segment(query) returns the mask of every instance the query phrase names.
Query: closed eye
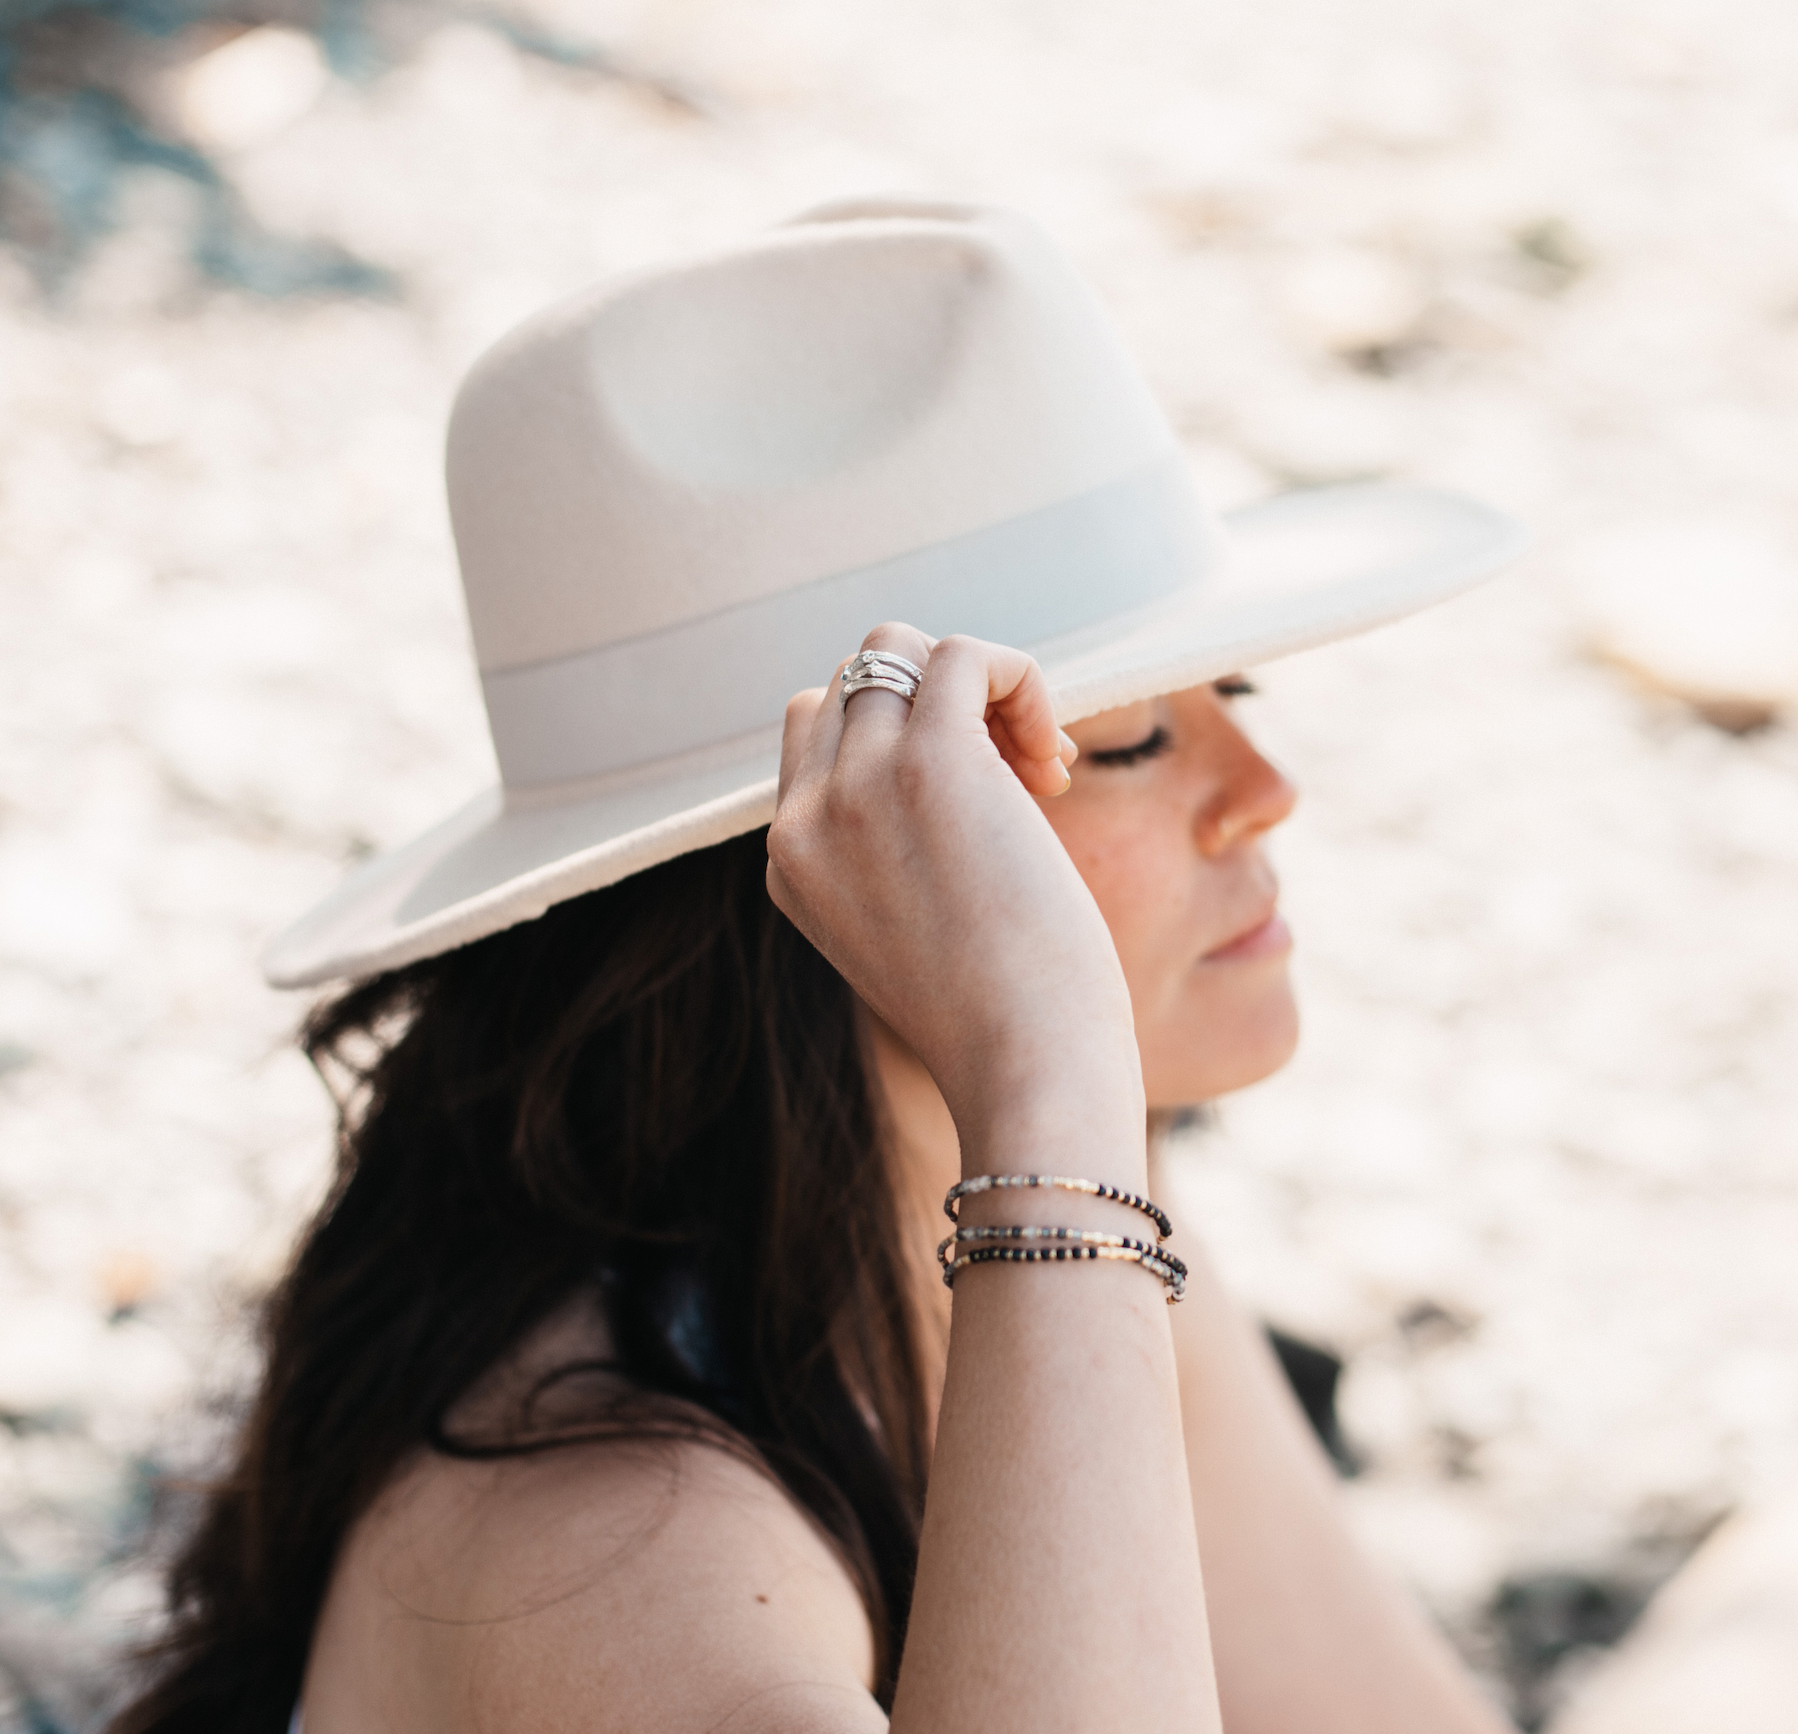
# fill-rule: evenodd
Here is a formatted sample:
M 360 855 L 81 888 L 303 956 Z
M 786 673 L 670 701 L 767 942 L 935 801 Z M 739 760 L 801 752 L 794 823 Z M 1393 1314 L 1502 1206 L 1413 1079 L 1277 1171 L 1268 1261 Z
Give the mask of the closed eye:
M 1212 683 L 1213 690 L 1220 698 L 1229 699 L 1254 695 L 1259 690 L 1248 678 L 1238 673 L 1218 679 Z
M 1161 755 L 1172 745 L 1172 736 L 1166 728 L 1158 725 L 1140 742 L 1120 748 L 1087 751 L 1083 756 L 1087 763 L 1100 766 L 1119 768 L 1135 765 Z

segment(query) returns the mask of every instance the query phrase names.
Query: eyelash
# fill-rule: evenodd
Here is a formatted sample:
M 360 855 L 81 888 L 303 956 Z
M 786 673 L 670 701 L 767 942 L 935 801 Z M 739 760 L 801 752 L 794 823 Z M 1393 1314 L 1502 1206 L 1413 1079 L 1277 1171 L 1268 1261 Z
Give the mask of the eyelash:
M 1159 756 L 1170 748 L 1173 740 L 1167 729 L 1158 725 L 1143 741 L 1123 748 L 1092 751 L 1085 755 L 1086 761 L 1093 765 L 1114 768 L 1127 768 Z M 1227 699 L 1253 695 L 1258 689 L 1247 679 L 1239 675 L 1224 677 L 1212 683 L 1214 692 L 1220 697 Z
M 1129 767 L 1158 756 L 1172 745 L 1172 737 L 1164 727 L 1158 726 L 1143 741 L 1127 747 L 1089 752 L 1086 756 L 1089 763 L 1100 766 L 1119 768 Z

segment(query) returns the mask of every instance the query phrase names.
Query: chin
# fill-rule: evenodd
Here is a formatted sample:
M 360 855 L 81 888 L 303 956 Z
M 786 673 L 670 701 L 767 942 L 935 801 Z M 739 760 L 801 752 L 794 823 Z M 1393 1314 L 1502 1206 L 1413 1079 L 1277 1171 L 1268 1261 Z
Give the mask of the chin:
M 1184 1018 L 1167 1041 L 1151 1038 L 1143 1044 L 1145 1095 L 1152 1112 L 1176 1112 L 1197 1106 L 1266 1079 L 1285 1065 L 1296 1050 L 1299 1034 L 1299 1013 L 1289 985 L 1283 980 L 1278 991 L 1256 996 L 1253 1004 L 1207 1009 L 1203 1016 Z

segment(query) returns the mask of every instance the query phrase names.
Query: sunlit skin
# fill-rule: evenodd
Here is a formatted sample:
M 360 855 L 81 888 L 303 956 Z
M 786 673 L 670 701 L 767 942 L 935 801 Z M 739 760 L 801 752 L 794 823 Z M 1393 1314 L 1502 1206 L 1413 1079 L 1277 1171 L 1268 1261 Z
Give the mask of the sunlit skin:
M 1292 942 L 1277 912 L 1278 885 L 1262 844 L 1268 833 L 1291 813 L 1296 796 L 1292 784 L 1249 740 L 1231 709 L 1240 682 L 1221 682 L 1105 712 L 1068 729 L 1080 750 L 1066 794 L 1040 803 L 1104 915 L 1128 981 L 1149 1107 L 1174 1108 L 1202 1102 L 1266 1077 L 1289 1059 L 1297 1039 L 1297 1015 L 1287 967 Z
M 1098 905 L 1118 954 L 1129 991 L 1148 1107 L 1167 1111 L 1202 1103 L 1266 1077 L 1287 1062 L 1296 1042 L 1299 1022 L 1288 969 L 1292 940 L 1277 910 L 1278 884 L 1263 845 L 1268 833 L 1291 813 L 1297 796 L 1289 779 L 1251 743 L 1233 709 L 1248 682 L 1233 678 L 1101 713 L 1067 729 L 1078 751 L 1065 792 L 1038 802 Z M 934 1277 L 933 1245 L 940 1232 L 939 1198 L 956 1177 L 959 1151 L 954 1123 L 926 1069 L 883 1024 L 871 1019 L 872 1045 L 893 1134 L 900 1186 L 910 1205 L 927 1341 L 936 1361 L 947 1347 L 948 1297 Z

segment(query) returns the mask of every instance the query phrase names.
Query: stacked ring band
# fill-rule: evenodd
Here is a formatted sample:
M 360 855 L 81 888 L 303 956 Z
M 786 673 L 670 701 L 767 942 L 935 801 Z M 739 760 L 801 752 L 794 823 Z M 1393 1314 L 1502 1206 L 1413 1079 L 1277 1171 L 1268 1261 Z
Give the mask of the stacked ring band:
M 849 698 L 859 692 L 876 688 L 892 692 L 909 703 L 915 700 L 924 671 L 907 659 L 894 653 L 875 650 L 862 650 L 845 665 L 841 674 L 841 703 L 845 708 Z

